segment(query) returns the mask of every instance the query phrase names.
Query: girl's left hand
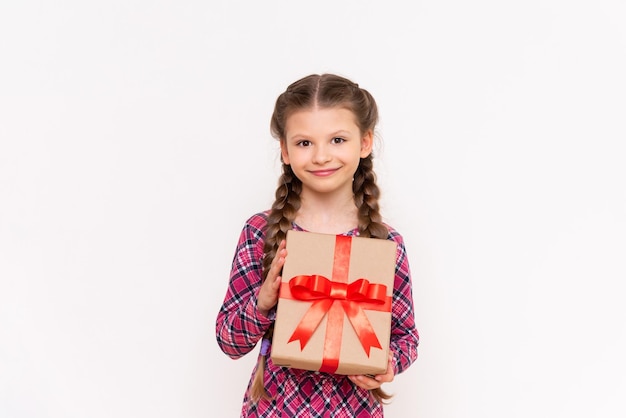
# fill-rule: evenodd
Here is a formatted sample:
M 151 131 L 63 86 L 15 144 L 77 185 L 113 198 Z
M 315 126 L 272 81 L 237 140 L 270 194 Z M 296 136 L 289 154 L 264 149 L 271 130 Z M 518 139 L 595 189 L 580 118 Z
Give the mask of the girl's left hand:
M 349 375 L 348 378 L 356 385 L 363 389 L 370 390 L 378 388 L 384 383 L 393 381 L 395 375 L 393 367 L 393 356 L 390 352 L 388 360 L 388 366 L 386 372 L 383 374 L 376 375 L 373 377 L 365 375 Z

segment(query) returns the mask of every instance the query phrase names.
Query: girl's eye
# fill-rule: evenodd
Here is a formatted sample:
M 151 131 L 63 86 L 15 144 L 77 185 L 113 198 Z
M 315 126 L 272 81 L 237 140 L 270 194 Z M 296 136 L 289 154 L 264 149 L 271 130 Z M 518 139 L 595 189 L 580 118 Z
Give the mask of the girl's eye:
M 302 140 L 296 143 L 297 146 L 308 147 L 310 145 L 310 141 L 306 140 Z
M 344 142 L 346 140 L 340 137 L 336 137 L 332 139 L 332 142 L 335 144 L 339 144 Z

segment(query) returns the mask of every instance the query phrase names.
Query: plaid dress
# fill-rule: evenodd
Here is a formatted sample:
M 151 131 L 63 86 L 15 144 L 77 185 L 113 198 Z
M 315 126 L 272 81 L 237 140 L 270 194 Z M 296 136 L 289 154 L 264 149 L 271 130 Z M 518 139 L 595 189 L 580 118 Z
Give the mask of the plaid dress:
M 281 367 L 274 365 L 268 354 L 264 379 L 266 391 L 274 399 L 251 402 L 246 392 L 240 417 L 291 418 L 301 417 L 322 418 L 327 417 L 340 418 L 383 417 L 383 407 L 367 391 L 356 386 L 344 375 L 332 374 Z M 273 312 L 267 318 L 256 310 L 256 299 L 261 283 L 264 231 L 268 211 L 253 215 L 248 219 L 241 233 L 233 261 L 229 285 L 216 321 L 216 338 L 221 349 L 233 359 L 240 358 L 253 350 L 273 321 Z M 398 249 L 392 306 L 392 317 L 390 349 L 394 359 L 393 364 L 395 375 L 405 370 L 416 360 L 419 339 L 414 320 L 411 279 L 408 261 L 402 237 L 390 226 L 388 239 L 398 243 Z M 356 229 L 344 234 L 350 236 L 359 234 Z M 294 230 L 303 230 L 294 224 Z M 252 383 L 253 370 L 248 387 Z

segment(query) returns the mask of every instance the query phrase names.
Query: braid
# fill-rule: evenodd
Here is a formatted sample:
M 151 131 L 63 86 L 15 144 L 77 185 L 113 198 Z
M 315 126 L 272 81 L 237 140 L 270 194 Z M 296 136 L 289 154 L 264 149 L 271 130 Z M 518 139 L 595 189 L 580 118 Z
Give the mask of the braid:
M 289 165 L 283 164 L 283 173 L 279 180 L 279 185 L 275 194 L 275 200 L 268 216 L 265 234 L 263 266 L 263 281 L 267 277 L 272 261 L 275 258 L 278 247 L 281 241 L 286 238 L 286 234 L 288 230 L 292 229 L 292 223 L 295 218 L 300 205 L 300 200 L 301 182 L 294 174 Z
M 380 196 L 380 190 L 376 183 L 376 177 L 373 166 L 372 154 L 361 160 L 358 168 L 354 175 L 353 190 L 355 198 L 355 203 L 358 209 L 358 227 L 360 236 L 382 239 L 387 239 L 389 233 L 388 229 L 382 222 L 382 217 L 380 213 L 378 200 Z M 387 393 L 380 387 L 370 391 L 371 395 L 380 403 L 385 404 L 392 398 L 392 395 Z
M 373 167 L 372 155 L 370 154 L 367 158 L 361 159 L 359 166 L 354 176 L 353 189 L 355 199 L 355 203 L 358 209 L 358 223 L 359 233 L 361 236 L 374 238 L 387 239 L 388 233 L 387 227 L 383 224 L 378 202 L 380 195 L 380 190 L 376 183 L 376 176 Z
M 275 194 L 275 200 L 269 213 L 265 232 L 264 251 L 264 255 L 262 269 L 262 280 L 265 281 L 269 271 L 271 264 L 276 255 L 280 242 L 286 238 L 287 231 L 292 229 L 292 223 L 300 206 L 300 200 L 301 182 L 294 174 L 289 165 L 283 164 L 283 173 L 279 180 L 279 185 Z M 250 390 L 250 399 L 255 402 L 261 399 L 271 399 L 265 389 L 263 378 L 267 354 L 260 353 L 258 360 L 256 372 Z M 273 334 L 273 323 L 262 338 L 270 341 Z

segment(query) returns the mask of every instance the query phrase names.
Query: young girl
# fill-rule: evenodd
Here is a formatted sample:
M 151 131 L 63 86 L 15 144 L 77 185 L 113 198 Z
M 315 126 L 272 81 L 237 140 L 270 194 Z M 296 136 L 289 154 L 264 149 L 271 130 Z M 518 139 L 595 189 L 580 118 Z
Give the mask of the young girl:
M 259 357 L 244 398 L 241 417 L 383 417 L 382 404 L 391 397 L 380 386 L 408 368 L 417 358 L 418 335 L 414 321 L 411 277 L 403 240 L 400 234 L 382 221 L 378 200 L 380 194 L 373 168 L 372 149 L 378 116 L 376 103 L 368 92 L 345 78 L 330 74 L 307 76 L 293 83 L 277 99 L 271 121 L 271 132 L 280 143 L 283 170 L 271 209 L 251 216 L 244 225 L 234 257 L 228 290 L 216 321 L 217 341 L 223 351 L 233 359 L 251 352 L 262 339 Z M 386 373 L 374 376 L 357 375 L 349 376 L 275 366 L 269 356 L 282 267 L 286 258 L 285 237 L 289 229 L 394 240 L 398 245 L 392 307 L 392 321 L 389 362 Z

